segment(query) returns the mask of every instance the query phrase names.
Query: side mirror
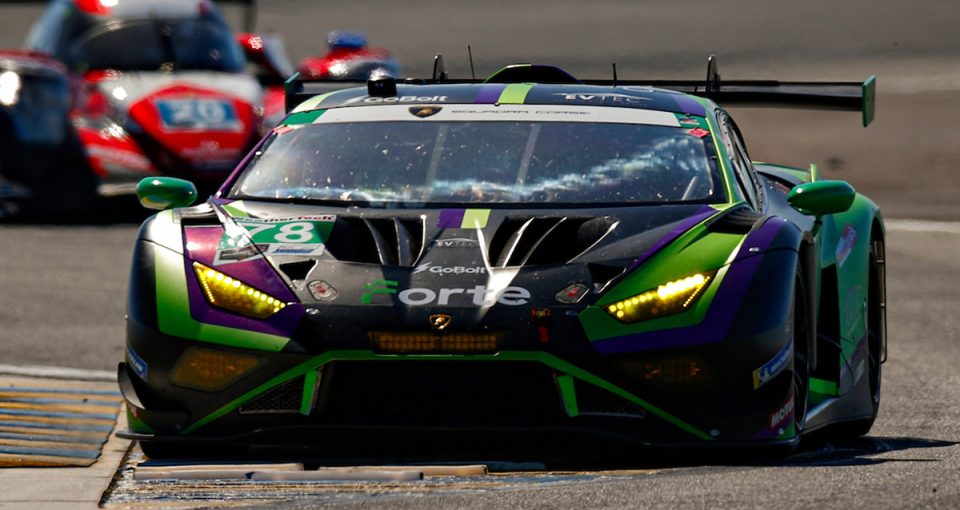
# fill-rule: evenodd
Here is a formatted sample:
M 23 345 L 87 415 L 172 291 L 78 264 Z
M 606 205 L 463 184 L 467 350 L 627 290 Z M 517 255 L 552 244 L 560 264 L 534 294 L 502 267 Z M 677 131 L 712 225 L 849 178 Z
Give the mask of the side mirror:
M 169 177 L 151 177 L 140 180 L 136 187 L 136 194 L 142 206 L 149 209 L 162 210 L 188 206 L 194 203 L 198 195 L 197 189 L 191 181 Z
M 819 216 L 844 212 L 848 210 L 852 204 L 856 195 L 854 188 L 848 182 L 835 180 L 825 180 L 801 184 L 791 189 L 787 196 L 788 203 L 799 211 L 804 214 Z

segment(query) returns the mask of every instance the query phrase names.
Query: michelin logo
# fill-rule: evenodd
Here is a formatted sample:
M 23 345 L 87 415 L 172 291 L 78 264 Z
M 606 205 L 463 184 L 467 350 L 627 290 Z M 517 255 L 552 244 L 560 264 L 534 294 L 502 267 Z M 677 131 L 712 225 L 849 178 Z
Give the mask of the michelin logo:
M 788 364 L 791 358 L 792 350 L 792 342 L 789 342 L 769 361 L 759 368 L 753 371 L 753 381 L 754 389 L 757 389 L 771 380 L 783 370 Z
M 435 266 L 428 262 L 419 265 L 414 269 L 413 274 L 428 272 L 433 274 L 444 275 L 475 274 L 486 274 L 486 268 L 482 266 L 466 267 L 468 266 Z

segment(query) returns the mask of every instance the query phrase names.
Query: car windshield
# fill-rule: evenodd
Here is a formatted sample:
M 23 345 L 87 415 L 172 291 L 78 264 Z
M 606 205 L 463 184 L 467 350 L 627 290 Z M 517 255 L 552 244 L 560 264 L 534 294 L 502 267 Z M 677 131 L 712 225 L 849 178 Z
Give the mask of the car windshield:
M 303 201 L 361 202 L 385 206 L 414 206 L 422 204 L 565 204 L 710 203 L 722 200 L 722 190 L 710 137 L 697 136 L 679 127 L 618 123 L 568 122 L 447 122 L 423 120 L 309 124 L 278 128 L 247 165 L 229 193 L 230 198 L 254 198 Z
M 199 18 L 179 19 L 154 18 L 146 20 L 132 20 L 113 22 L 98 26 L 81 35 L 70 48 L 67 55 L 68 65 L 80 69 L 156 70 L 196 69 L 232 72 L 242 71 L 245 62 L 242 52 L 226 25 L 215 20 Z

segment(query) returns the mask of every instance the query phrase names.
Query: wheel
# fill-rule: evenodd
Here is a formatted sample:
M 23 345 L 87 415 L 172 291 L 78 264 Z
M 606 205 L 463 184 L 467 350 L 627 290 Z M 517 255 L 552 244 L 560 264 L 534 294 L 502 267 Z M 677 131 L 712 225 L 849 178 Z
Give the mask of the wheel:
M 878 414 L 881 395 L 881 371 L 886 340 L 885 299 L 885 248 L 882 240 L 874 240 L 871 244 L 869 267 L 869 281 L 867 315 L 867 335 L 866 372 L 872 409 L 870 417 L 845 423 L 840 426 L 840 433 L 842 437 L 855 439 L 867 434 L 875 421 Z
M 792 384 L 794 400 L 794 427 L 797 436 L 801 436 L 804 428 L 808 404 L 809 372 L 809 359 L 808 361 L 810 325 L 806 284 L 802 274 L 798 271 L 795 278 L 793 313 L 793 380 Z

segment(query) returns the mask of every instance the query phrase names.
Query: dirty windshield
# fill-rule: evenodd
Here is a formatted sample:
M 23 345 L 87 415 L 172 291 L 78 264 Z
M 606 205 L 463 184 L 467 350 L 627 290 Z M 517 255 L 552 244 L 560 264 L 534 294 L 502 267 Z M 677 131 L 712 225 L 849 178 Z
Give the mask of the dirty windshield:
M 307 201 L 362 202 L 374 205 L 465 204 L 571 204 L 708 203 L 723 200 L 719 175 L 709 137 L 695 137 L 682 128 L 655 125 L 575 122 L 456 122 L 386 121 L 296 125 L 279 128 L 251 160 L 230 192 L 230 197 Z

